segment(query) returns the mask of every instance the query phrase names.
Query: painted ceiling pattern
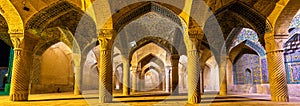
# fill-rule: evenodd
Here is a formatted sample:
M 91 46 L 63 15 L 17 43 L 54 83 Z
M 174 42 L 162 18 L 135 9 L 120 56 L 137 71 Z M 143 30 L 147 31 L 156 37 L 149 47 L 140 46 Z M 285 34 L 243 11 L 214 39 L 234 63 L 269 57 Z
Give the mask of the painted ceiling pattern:
M 295 14 L 295 16 L 291 22 L 289 27 L 290 29 L 293 28 L 300 28 L 300 11 L 299 9 L 296 16 Z
M 231 43 L 230 49 L 231 49 L 236 46 L 242 42 L 246 40 L 252 41 L 253 42 L 262 48 L 264 47 L 260 44 L 258 36 L 256 32 L 251 29 L 247 28 L 243 28 L 233 41 L 232 45 Z

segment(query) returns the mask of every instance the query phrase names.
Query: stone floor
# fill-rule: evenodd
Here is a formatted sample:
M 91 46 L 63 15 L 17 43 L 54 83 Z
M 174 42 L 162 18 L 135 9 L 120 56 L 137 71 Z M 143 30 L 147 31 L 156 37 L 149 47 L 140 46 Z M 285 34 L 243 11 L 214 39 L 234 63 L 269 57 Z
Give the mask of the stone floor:
M 129 96 L 121 96 L 121 93 L 114 94 L 114 100 L 113 98 L 114 103 L 98 104 L 98 98 L 96 93 L 86 93 L 83 95 L 74 96 L 71 92 L 68 93 L 63 93 L 41 94 L 33 94 L 29 96 L 29 101 L 17 102 L 12 102 L 8 100 L 10 98 L 7 96 L 0 96 L 0 106 L 89 106 L 87 105 L 96 106 L 179 106 L 190 105 L 186 103 L 187 99 L 187 95 L 183 94 L 175 96 L 167 93 L 161 92 L 151 92 L 135 93 Z M 285 103 L 283 102 L 270 102 L 270 95 L 247 94 L 248 95 L 237 93 L 230 93 L 226 96 L 219 96 L 214 92 L 206 92 L 202 97 L 201 103 L 196 105 L 213 106 L 260 106 L 264 105 L 269 106 L 300 106 L 300 97 L 290 97 L 290 102 Z

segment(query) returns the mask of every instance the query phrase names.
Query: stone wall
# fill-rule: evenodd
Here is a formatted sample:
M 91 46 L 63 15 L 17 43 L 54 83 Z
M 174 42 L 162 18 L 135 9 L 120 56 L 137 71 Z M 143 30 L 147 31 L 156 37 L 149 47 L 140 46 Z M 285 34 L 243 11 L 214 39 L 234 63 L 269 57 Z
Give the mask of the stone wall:
M 296 96 L 300 97 L 300 91 L 299 87 L 300 89 L 300 84 L 288 84 L 288 94 L 291 96 Z
M 249 93 L 265 94 L 270 94 L 270 85 L 268 84 L 263 84 L 255 85 L 246 84 L 242 85 L 238 85 L 230 86 L 234 89 L 229 89 L 229 92 L 234 92 L 247 93 L 251 94 Z M 288 84 L 288 94 L 291 96 L 296 96 L 300 97 L 300 85 L 298 84 Z
M 204 82 L 204 90 L 217 91 L 219 90 L 219 68 L 217 62 L 216 62 L 214 57 L 212 57 L 208 59 L 206 63 L 206 65 L 203 71 L 205 72 L 203 72 Z
M 234 75 L 234 84 L 249 84 L 249 83 L 253 84 L 257 84 L 261 82 L 261 69 L 259 60 L 259 56 L 258 55 L 250 54 L 245 54 L 239 58 L 236 63 L 234 63 L 233 71 Z M 247 70 L 251 71 L 250 72 L 249 75 L 247 75 Z
M 262 84 L 256 85 L 248 84 L 245 84 L 241 85 L 234 85 L 230 88 L 233 88 L 228 90 L 231 92 L 237 92 L 250 94 L 251 93 L 266 94 L 270 94 L 270 85 L 268 84 Z
M 74 79 L 74 74 L 72 60 L 72 55 L 69 50 L 67 46 L 59 44 L 58 44 L 47 49 L 42 56 L 41 61 L 41 65 L 39 78 L 39 82 L 31 85 L 31 93 L 48 93 L 67 92 L 71 92 L 73 91 Z

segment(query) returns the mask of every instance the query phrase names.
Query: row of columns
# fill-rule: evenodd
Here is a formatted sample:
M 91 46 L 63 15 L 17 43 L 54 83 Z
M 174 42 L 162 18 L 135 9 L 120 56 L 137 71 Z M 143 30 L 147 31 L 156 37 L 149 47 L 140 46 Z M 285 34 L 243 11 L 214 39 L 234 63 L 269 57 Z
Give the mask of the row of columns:
M 12 76 L 10 94 L 10 100 L 17 101 L 28 100 L 29 86 L 29 73 L 25 66 L 23 59 L 27 59 L 24 56 L 25 54 L 22 47 L 23 41 L 23 33 L 10 33 L 12 42 L 14 46 L 14 56 Z M 113 33 L 107 33 L 102 35 L 98 38 L 101 46 L 100 48 L 99 69 L 99 102 L 103 103 L 112 102 L 112 73 L 111 50 L 111 37 Z M 283 63 L 284 59 L 282 50 L 274 50 L 272 51 L 267 51 L 267 54 L 269 69 L 270 86 L 272 101 L 280 101 L 285 102 L 289 100 L 288 95 L 285 68 Z M 190 46 L 187 51 L 188 59 L 188 102 L 194 104 L 199 103 L 201 99 L 200 90 L 200 74 L 199 59 L 201 56 L 197 50 L 197 47 Z M 176 94 L 179 91 L 175 88 L 178 86 L 178 60 L 175 60 L 179 57 L 173 56 L 171 57 L 176 59 L 172 61 L 172 72 L 173 70 L 171 88 L 170 90 Z M 226 95 L 227 90 L 226 79 L 226 62 L 220 62 L 220 95 Z M 123 81 L 123 95 L 130 95 L 129 82 L 129 63 L 123 59 L 124 64 Z M 80 76 L 76 76 L 75 87 L 74 94 L 80 94 L 80 90 L 77 84 L 79 84 L 78 80 L 80 79 Z M 199 41 L 197 39 L 191 38 L 193 45 L 198 45 Z M 76 72 L 80 71 L 80 66 L 76 66 Z M 132 84 L 134 93 L 134 89 L 136 84 Z M 134 71 L 137 69 L 133 69 L 133 73 Z M 134 74 L 133 77 L 137 77 Z M 168 79 L 167 75 L 165 79 Z
M 268 61 L 269 65 L 269 71 L 271 90 L 272 101 L 288 101 L 287 83 L 283 61 L 283 52 L 282 50 L 280 51 L 276 51 L 268 52 L 267 55 L 269 57 Z M 190 45 L 189 46 L 187 51 L 188 59 L 188 103 L 195 104 L 195 103 L 199 103 L 201 100 L 201 96 L 200 92 L 204 90 L 202 89 L 201 91 L 200 84 L 200 73 L 199 60 L 201 56 L 198 51 L 197 47 L 199 43 L 199 40 L 195 38 L 190 38 L 192 44 Z M 220 88 L 220 92 L 219 95 L 227 95 L 226 66 L 227 66 L 226 61 L 228 60 L 224 60 L 219 63 Z M 170 89 L 174 94 L 178 93 L 178 89 L 175 88 L 178 86 L 178 61 L 174 60 L 172 60 L 172 69 L 173 73 L 175 72 L 176 74 L 172 74 L 172 80 L 171 89 Z M 134 86 L 137 84 L 134 80 L 133 88 L 133 92 L 136 90 Z M 133 77 L 137 77 L 136 73 L 135 75 L 134 73 Z M 124 92 L 124 94 L 130 94 L 125 92 Z M 135 74 L 135 70 L 133 70 L 134 72 Z
M 172 74 L 168 67 L 166 70 L 162 72 L 160 79 L 161 81 L 162 79 L 162 83 L 160 87 L 165 91 L 169 91 L 174 94 L 172 95 L 177 95 L 179 92 L 177 87 L 178 85 L 178 71 L 179 55 L 173 55 L 171 56 L 172 70 Z M 141 73 L 141 69 L 139 67 L 135 66 L 131 66 L 132 71 L 132 91 L 133 93 L 143 88 L 143 82 L 139 80 L 138 80 Z M 129 79 L 130 75 L 129 71 L 129 64 L 127 58 L 123 58 L 123 64 L 127 64 L 125 65 L 124 66 L 125 70 L 123 70 L 123 76 L 126 76 L 124 77 L 123 78 L 123 95 L 129 95 L 130 93 L 130 83 Z M 139 78 L 142 79 L 143 81 L 143 78 Z M 172 75 L 172 77 L 169 76 Z M 172 78 L 171 79 L 171 80 L 168 79 Z M 141 86 L 136 86 L 139 85 Z M 123 57 L 125 57 L 124 55 Z M 171 85 L 170 83 L 171 81 Z
M 130 78 L 129 80 L 130 76 L 129 62 L 128 59 L 124 56 L 122 56 L 123 66 L 123 95 L 125 96 L 130 95 Z

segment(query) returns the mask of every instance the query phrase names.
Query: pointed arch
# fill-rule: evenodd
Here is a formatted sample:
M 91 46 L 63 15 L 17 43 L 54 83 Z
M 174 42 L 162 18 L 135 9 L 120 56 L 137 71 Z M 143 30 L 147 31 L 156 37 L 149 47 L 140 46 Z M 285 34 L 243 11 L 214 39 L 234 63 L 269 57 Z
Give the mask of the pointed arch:
M 35 14 L 26 22 L 25 26 L 25 30 L 34 35 L 39 36 L 40 33 L 47 28 L 52 27 L 60 27 L 69 30 L 75 35 L 76 29 L 78 25 L 78 24 L 82 24 L 80 22 L 84 17 L 84 21 L 92 20 L 89 16 L 82 11 L 80 7 L 67 1 L 59 1 L 57 2 L 52 4 L 45 8 L 44 8 Z M 88 25 L 93 25 L 95 24 L 94 21 L 90 21 Z
M 167 51 L 168 53 L 173 54 L 178 54 L 178 52 L 174 46 L 166 40 L 164 39 L 163 38 L 150 36 L 151 37 L 146 37 L 138 41 L 134 47 L 132 47 L 129 53 L 129 60 L 130 58 L 129 63 L 131 60 L 131 58 L 136 50 L 137 50 L 148 44 L 153 43 Z
M 227 53 L 230 54 L 231 50 L 238 45 L 244 42 L 246 46 L 248 46 L 248 47 L 253 49 L 259 56 L 265 56 L 266 54 L 266 52 L 263 46 L 261 44 L 260 46 L 260 42 L 257 41 L 257 39 L 250 37 L 252 39 L 250 39 L 246 37 L 244 37 L 245 35 L 243 32 L 242 34 L 243 31 L 248 30 L 248 33 L 246 33 L 247 36 L 252 36 L 256 37 L 256 31 L 255 33 L 252 29 L 246 28 L 234 28 L 231 32 L 229 36 L 226 41 L 225 46 L 224 44 L 223 49 L 226 49 Z M 250 30 L 251 33 L 252 34 L 248 35 Z M 237 42 L 235 42 L 233 41 L 237 40 Z M 237 43 L 235 44 L 232 43 Z M 241 42 L 242 40 L 243 42 Z M 255 35 L 252 35 L 253 34 Z
M 223 7 L 219 9 L 215 12 L 216 17 L 218 17 L 224 15 L 232 16 L 238 20 L 239 20 L 242 22 L 232 26 L 239 27 L 248 27 L 252 29 L 256 32 L 257 32 L 259 36 L 259 40 L 263 46 L 265 44 L 264 39 L 264 35 L 267 31 L 268 32 L 272 31 L 273 27 L 272 26 L 266 17 L 265 17 L 257 11 L 250 7 L 240 1 L 234 1 L 232 2 L 226 6 Z M 223 22 L 218 18 L 219 23 L 222 25 Z M 228 26 L 222 26 L 224 28 Z M 229 34 L 230 31 L 227 33 Z M 233 29 L 229 29 L 231 30 Z M 225 36 L 227 36 L 226 34 Z
M 285 5 L 284 6 L 284 7 L 280 13 L 277 19 L 276 20 L 274 28 L 274 34 L 277 35 L 289 35 L 289 30 L 290 22 L 287 22 L 287 20 L 293 21 L 292 20 L 297 13 L 298 10 L 300 6 L 300 1 L 298 0 L 289 0 L 287 4 Z
M 8 33 L 24 33 L 24 30 L 23 21 L 19 13 L 14 6 L 10 1 L 11 0 L 2 0 L 0 4 L 0 8 L 1 12 L 0 13 L 5 19 L 8 25 L 9 31 L 8 29 Z M 4 7 L 6 8 L 3 8 Z
M 154 63 L 157 63 L 160 67 L 161 65 L 164 66 L 164 62 L 159 58 L 153 54 L 151 53 L 150 53 L 148 54 L 140 59 L 139 58 L 138 63 L 141 63 L 141 67 L 143 68 L 145 66 L 153 60 L 156 62 Z
M 64 31 L 64 30 L 58 27 L 54 27 L 56 28 L 49 28 L 44 31 L 41 35 L 52 36 L 50 40 L 46 38 L 47 40 L 47 42 L 40 43 L 35 47 L 34 51 L 35 53 L 33 54 L 38 55 L 42 55 L 45 51 L 46 50 L 51 46 L 59 42 L 61 42 L 65 43 L 70 49 L 77 48 L 73 46 L 73 39 L 74 41 L 72 34 L 70 33 L 67 32 L 69 31 Z
M 198 34 L 202 33 L 203 36 L 203 32 L 201 28 L 192 17 L 188 17 L 190 18 L 190 21 L 184 19 L 187 19 L 183 16 L 189 16 L 189 15 L 178 8 L 173 6 L 166 3 L 163 3 L 151 1 L 144 1 L 142 2 L 134 3 L 127 6 L 119 10 L 118 11 L 118 12 L 112 15 L 101 28 L 103 29 L 103 31 L 108 28 L 113 28 L 113 30 L 117 33 L 119 33 L 122 28 L 129 23 L 135 20 L 141 16 L 149 12 L 154 12 L 159 14 L 171 20 L 183 28 L 180 30 L 185 30 L 185 28 L 189 28 L 187 24 L 185 24 L 189 22 L 189 25 L 193 25 L 194 26 L 192 27 L 197 29 L 197 31 L 194 30 L 190 32 L 189 30 L 189 35 L 193 36 L 195 32 L 196 33 Z M 114 33 L 112 37 L 113 38 L 112 41 L 114 41 L 114 39 L 116 36 Z
M 253 49 L 247 45 L 247 42 L 250 42 L 247 40 L 245 41 L 244 41 L 236 46 L 232 49 L 231 50 L 230 52 L 229 50 L 229 57 L 230 59 L 233 63 L 234 64 L 239 58 L 240 57 L 244 54 L 246 54 L 246 53 L 259 55 L 260 54 Z

